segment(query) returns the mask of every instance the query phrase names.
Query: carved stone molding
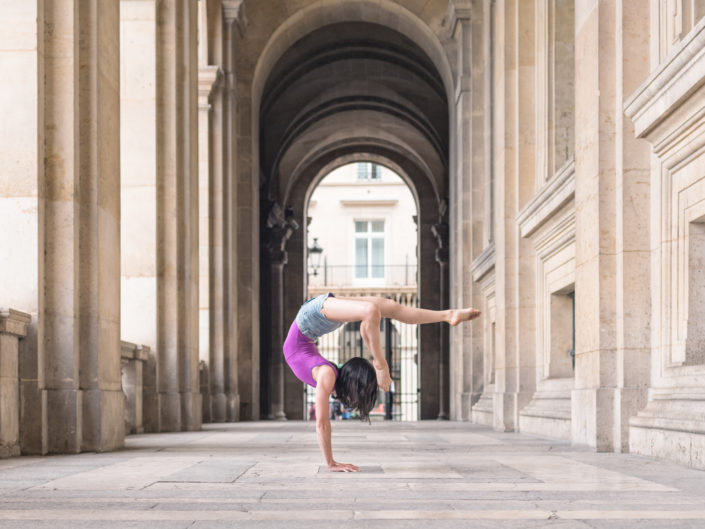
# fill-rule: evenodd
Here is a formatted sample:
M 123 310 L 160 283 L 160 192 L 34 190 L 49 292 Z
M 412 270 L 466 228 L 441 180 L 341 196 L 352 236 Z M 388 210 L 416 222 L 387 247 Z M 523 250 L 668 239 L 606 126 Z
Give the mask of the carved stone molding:
M 570 159 L 559 171 L 543 188 L 535 197 L 531 199 L 519 213 L 516 218 L 522 237 L 529 237 L 541 226 L 574 197 L 575 193 L 575 161 Z
M 495 243 L 491 242 L 480 254 L 473 262 L 471 265 L 471 272 L 473 277 L 473 281 L 478 282 L 487 274 L 494 269 L 495 263 Z

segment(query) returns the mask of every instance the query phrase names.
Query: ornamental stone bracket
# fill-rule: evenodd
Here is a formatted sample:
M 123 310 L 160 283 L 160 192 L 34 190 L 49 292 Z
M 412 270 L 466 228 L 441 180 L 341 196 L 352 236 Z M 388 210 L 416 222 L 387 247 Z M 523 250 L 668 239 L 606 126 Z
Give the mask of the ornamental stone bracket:
M 447 217 L 448 209 L 448 203 L 444 198 L 439 205 L 439 211 L 438 222 L 431 226 L 431 231 L 436 241 L 437 247 L 435 253 L 435 260 L 442 266 L 448 264 L 449 256 L 449 225 Z
M 121 346 L 122 385 L 125 396 L 125 434 L 139 434 L 144 432 L 143 417 L 144 385 L 144 366 L 148 359 L 150 347 L 122 341 Z
M 432 233 L 437 243 L 437 247 L 435 251 L 435 259 L 439 264 L 444 265 L 448 263 L 449 255 L 448 243 L 449 237 L 449 226 L 446 222 L 441 222 L 433 225 L 431 228 Z
M 0 393 L 2 400 L 0 410 L 0 457 L 8 457 L 20 455 L 19 417 L 20 413 L 19 368 L 19 341 L 27 335 L 27 328 L 31 321 L 30 314 L 10 309 L 0 308 Z
M 275 203 L 271 206 L 266 225 L 268 231 L 266 242 L 273 263 L 286 264 L 286 245 L 291 236 L 299 227 L 298 223 L 292 218 L 294 214 L 287 208 L 284 212 L 279 204 Z

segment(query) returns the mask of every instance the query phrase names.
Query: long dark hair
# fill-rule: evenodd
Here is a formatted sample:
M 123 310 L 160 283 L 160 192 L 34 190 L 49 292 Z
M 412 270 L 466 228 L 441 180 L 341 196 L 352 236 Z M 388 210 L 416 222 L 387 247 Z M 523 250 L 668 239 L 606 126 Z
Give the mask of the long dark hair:
M 375 369 L 369 361 L 360 357 L 354 357 L 341 366 L 334 388 L 336 396 L 345 407 L 358 410 L 361 420 L 369 420 L 369 414 L 376 403 L 378 387 Z

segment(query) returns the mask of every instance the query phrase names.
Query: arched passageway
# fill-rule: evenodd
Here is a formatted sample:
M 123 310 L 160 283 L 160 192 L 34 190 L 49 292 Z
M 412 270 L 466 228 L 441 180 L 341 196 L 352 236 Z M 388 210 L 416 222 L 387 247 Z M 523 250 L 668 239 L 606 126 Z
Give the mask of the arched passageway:
M 317 184 L 305 206 L 307 259 L 303 278 L 307 299 L 332 291 L 338 297 L 352 298 L 370 296 L 384 297 L 410 307 L 418 306 L 418 268 L 417 264 L 418 234 L 416 223 L 419 203 L 403 177 L 383 164 L 361 158 L 334 168 Z M 384 318 L 380 323 L 382 351 L 389 367 L 393 385 L 389 392 L 379 391 L 372 415 L 375 420 L 414 421 L 418 420 L 418 367 L 420 355 L 417 338 L 418 326 Z M 354 357 L 363 357 L 373 362 L 374 357 L 362 338 L 359 322 L 350 322 L 317 340 L 317 347 L 322 356 L 340 366 Z M 304 415 L 310 420 L 315 417 L 315 388 L 304 385 L 305 395 Z M 336 418 L 354 419 L 358 414 L 333 402 L 331 407 Z
M 259 116 L 259 130 L 261 267 L 261 395 L 264 415 L 276 418 L 301 418 L 302 394 L 299 381 L 285 367 L 279 353 L 286 324 L 292 320 L 305 296 L 306 209 L 310 194 L 321 179 L 336 167 L 354 160 L 374 161 L 395 169 L 406 181 L 418 202 L 419 268 L 423 278 L 419 291 L 420 306 L 437 308 L 447 301 L 447 277 L 437 259 L 447 248 L 446 202 L 448 169 L 448 108 L 445 86 L 436 66 L 419 46 L 397 31 L 378 24 L 351 21 L 325 25 L 294 42 L 273 65 L 262 92 Z M 434 418 L 447 411 L 447 361 L 447 342 L 438 326 L 420 329 L 421 359 L 421 418 Z

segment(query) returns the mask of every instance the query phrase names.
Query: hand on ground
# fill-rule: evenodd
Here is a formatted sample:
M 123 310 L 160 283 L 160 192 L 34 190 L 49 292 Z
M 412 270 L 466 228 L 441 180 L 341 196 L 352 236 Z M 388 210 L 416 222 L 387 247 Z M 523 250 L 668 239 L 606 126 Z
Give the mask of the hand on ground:
M 332 465 L 329 465 L 329 471 L 334 472 L 359 472 L 359 468 L 357 466 L 350 464 L 338 463 L 334 461 Z
M 466 308 L 464 309 L 456 309 L 452 311 L 451 318 L 449 323 L 451 326 L 455 326 L 462 322 L 474 319 L 480 316 L 481 312 L 479 310 L 472 308 Z
M 384 392 L 389 391 L 390 386 L 392 381 L 390 376 L 389 369 L 386 367 L 382 369 L 375 368 L 377 379 L 378 385 Z

